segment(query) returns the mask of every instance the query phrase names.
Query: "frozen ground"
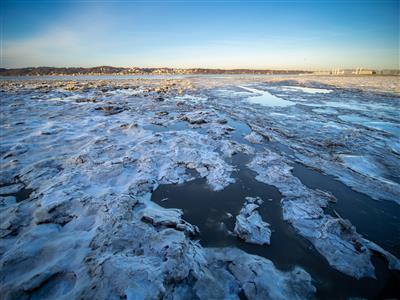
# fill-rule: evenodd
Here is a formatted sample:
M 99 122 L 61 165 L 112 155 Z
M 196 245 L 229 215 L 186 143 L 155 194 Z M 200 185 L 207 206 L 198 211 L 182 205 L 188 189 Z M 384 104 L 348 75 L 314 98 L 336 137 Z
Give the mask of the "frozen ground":
M 77 81 L 59 80 L 1 81 L 0 262 L 0 293 L 4 299 L 49 298 L 208 299 L 285 299 L 326 298 L 337 289 L 336 298 L 359 297 L 399 297 L 400 213 L 400 103 L 396 77 L 365 77 L 352 79 L 316 77 L 230 77 L 202 76 L 177 79 L 83 80 Z M 268 249 L 281 248 L 281 254 Z

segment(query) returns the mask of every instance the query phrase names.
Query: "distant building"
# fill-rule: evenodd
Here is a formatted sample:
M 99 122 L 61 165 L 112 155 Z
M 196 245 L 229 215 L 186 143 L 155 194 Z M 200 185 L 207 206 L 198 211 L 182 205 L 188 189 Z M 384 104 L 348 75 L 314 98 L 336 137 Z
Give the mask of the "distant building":
M 382 70 L 378 72 L 377 73 L 381 75 L 387 75 L 396 76 L 400 76 L 400 71 L 399 69 L 395 70 L 397 69 L 384 69 L 386 70 Z
M 374 70 L 360 68 L 354 69 L 345 69 L 335 68 L 330 71 L 317 71 L 313 72 L 313 74 L 318 75 L 369 75 L 380 74 L 384 72 L 378 72 Z M 396 73 L 391 70 L 388 70 L 384 73 L 389 73 L 391 74 Z
M 338 68 L 334 69 L 332 69 L 332 73 L 330 74 L 335 75 L 344 75 L 344 70 L 342 70 Z
M 331 75 L 332 74 L 331 71 L 316 71 L 314 72 L 313 73 L 313 74 L 318 75 Z
M 357 68 L 353 73 L 353 74 L 358 75 L 372 75 L 376 73 L 374 70 L 365 69 L 361 68 Z

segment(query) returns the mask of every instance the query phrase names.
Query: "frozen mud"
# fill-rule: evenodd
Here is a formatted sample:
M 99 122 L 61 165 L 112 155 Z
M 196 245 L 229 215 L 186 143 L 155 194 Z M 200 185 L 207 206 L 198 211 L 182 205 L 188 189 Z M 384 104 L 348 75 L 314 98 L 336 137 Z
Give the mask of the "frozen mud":
M 210 192 L 218 193 L 236 182 L 238 169 L 231 159 L 236 154 L 250 156 L 249 168 L 260 182 L 277 187 L 281 194 L 282 218 L 295 229 L 297 235 L 309 241 L 334 269 L 355 278 L 379 276 L 372 259 L 378 254 L 386 260 L 389 268 L 399 270 L 399 260 L 374 241 L 362 236 L 350 222 L 329 211 L 329 202 L 335 200 L 331 193 L 306 187 L 291 171 L 294 162 L 333 176 L 348 186 L 377 200 L 400 203 L 400 152 L 396 133 L 384 126 L 374 126 L 342 117 L 350 115 L 398 127 L 400 98 L 389 88 L 356 89 L 331 82 L 308 81 L 304 78 L 194 78 L 180 79 L 91 80 L 71 81 L 1 81 L 0 177 L 0 293 L 4 299 L 44 298 L 149 299 L 159 298 L 174 299 L 310 299 L 317 292 L 310 273 L 294 263 L 290 269 L 279 270 L 271 260 L 233 248 L 204 248 L 198 240 L 199 228 L 185 220 L 185 212 L 178 208 L 164 208 L 151 201 L 153 190 L 164 184 L 184 184 L 197 178 L 204 179 Z M 236 234 L 249 243 L 270 244 L 271 230 L 258 211 L 258 200 L 247 199 L 236 219 Z

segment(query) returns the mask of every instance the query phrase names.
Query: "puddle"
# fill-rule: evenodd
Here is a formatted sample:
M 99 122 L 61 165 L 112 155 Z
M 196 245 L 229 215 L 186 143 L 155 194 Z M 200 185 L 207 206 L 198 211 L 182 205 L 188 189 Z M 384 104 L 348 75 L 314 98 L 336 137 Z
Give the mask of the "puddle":
M 252 130 L 248 125 L 243 122 L 240 122 L 235 120 L 231 118 L 227 118 L 227 125 L 228 125 L 236 129 L 232 132 L 231 133 L 232 139 L 240 143 L 246 144 L 250 145 L 254 147 L 254 145 L 247 141 L 244 137 L 252 132 Z
M 323 94 L 330 93 L 333 91 L 328 89 L 314 88 L 305 87 L 295 86 L 281 86 L 281 89 L 285 91 L 300 91 L 306 93 L 314 94 L 321 93 Z
M 30 194 L 35 190 L 31 189 L 28 189 L 24 187 L 23 188 L 15 192 L 14 191 L 12 192 L 0 194 L 0 196 L 13 196 L 16 198 L 16 202 L 20 202 L 29 198 Z M 10 187 L 16 185 L 14 184 L 0 184 L 0 188 Z
M 285 100 L 281 98 L 277 97 L 273 95 L 267 91 L 241 86 L 238 86 L 241 88 L 248 91 L 260 95 L 247 97 L 246 100 L 253 104 L 260 104 L 265 106 L 280 107 L 284 107 L 292 105 L 295 105 L 295 103 L 290 101 Z

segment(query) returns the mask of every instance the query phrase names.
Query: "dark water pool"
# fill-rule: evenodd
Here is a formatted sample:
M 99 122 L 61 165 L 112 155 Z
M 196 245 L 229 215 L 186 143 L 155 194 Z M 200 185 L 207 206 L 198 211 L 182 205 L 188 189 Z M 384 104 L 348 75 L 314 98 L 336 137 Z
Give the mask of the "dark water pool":
M 326 299 L 346 299 L 350 297 L 362 297 L 374 299 L 391 297 L 400 298 L 399 286 L 400 278 L 400 272 L 388 270 L 387 264 L 382 258 L 374 257 L 373 262 L 376 268 L 377 280 L 366 278 L 358 280 L 341 273 L 330 267 L 328 263 L 314 248 L 310 242 L 295 233 L 292 227 L 282 220 L 282 213 L 280 203 L 281 196 L 277 188 L 255 181 L 255 173 L 245 166 L 249 159 L 247 155 L 239 154 L 232 157 L 231 163 L 239 168 L 235 175 L 236 182 L 221 191 L 215 192 L 209 189 L 204 179 L 197 179 L 181 185 L 162 185 L 152 194 L 152 200 L 164 207 L 183 209 L 185 220 L 198 226 L 201 232 L 199 238 L 201 244 L 206 247 L 237 247 L 249 253 L 258 255 L 272 260 L 279 269 L 287 270 L 299 265 L 309 272 L 315 281 L 317 289 L 317 298 Z M 249 244 L 229 234 L 234 228 L 235 218 L 242 206 L 246 196 L 260 196 L 264 201 L 259 211 L 264 221 L 270 223 L 272 231 L 271 244 L 262 246 Z M 305 175 L 312 183 L 312 177 L 317 174 L 307 174 L 297 165 L 294 172 L 301 178 Z M 325 182 L 324 187 L 330 187 L 331 180 L 336 184 L 341 184 L 321 174 L 320 180 Z M 335 204 L 338 211 L 346 210 L 346 205 Z M 342 202 L 341 194 L 336 193 L 338 203 Z M 386 234 L 388 238 L 394 232 Z M 343 201 L 350 202 L 347 197 Z M 353 198 L 351 193 L 348 197 Z M 356 212 L 355 218 L 359 217 Z

